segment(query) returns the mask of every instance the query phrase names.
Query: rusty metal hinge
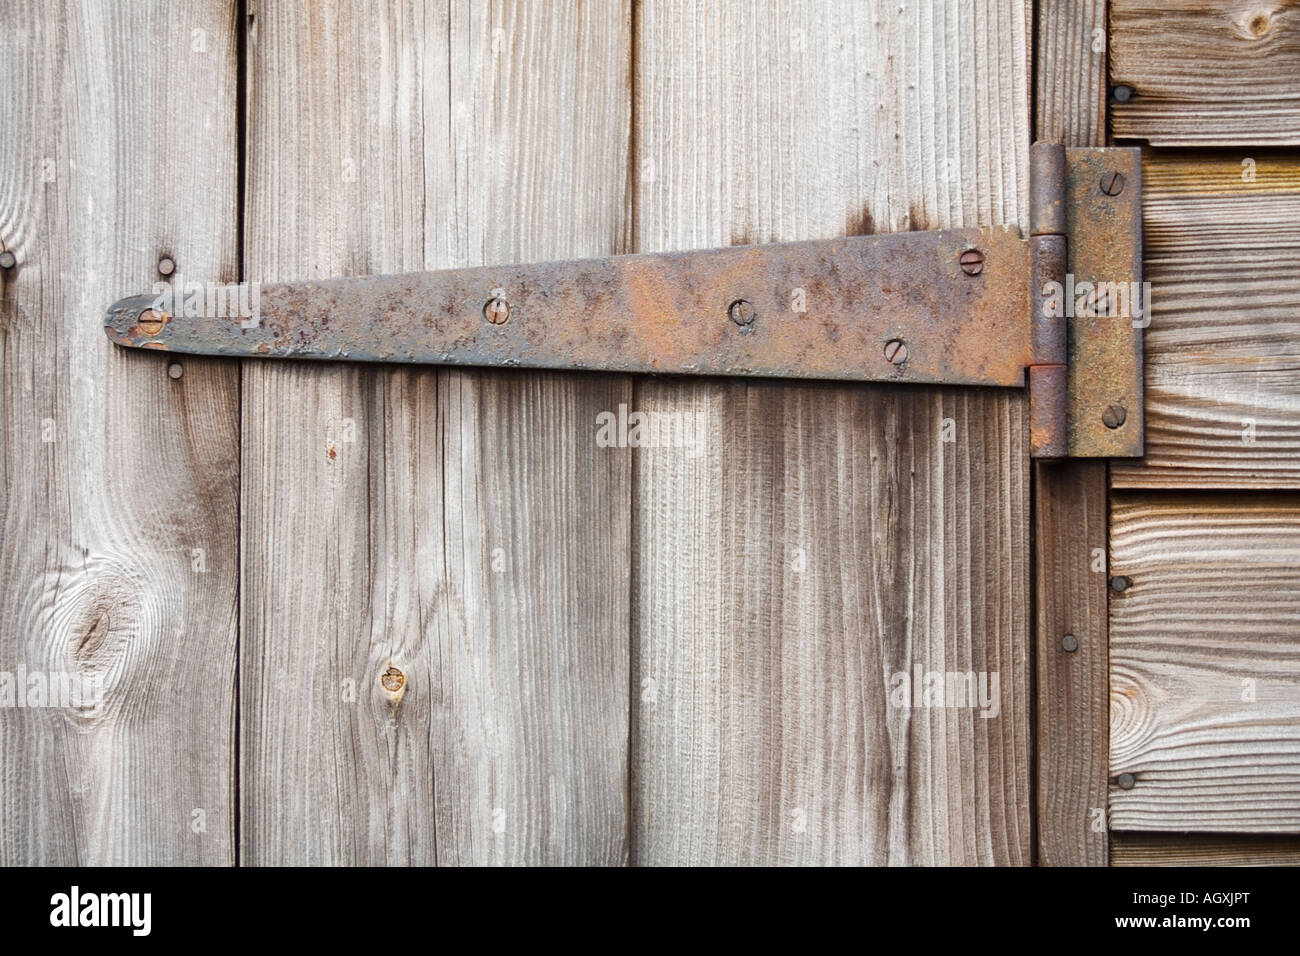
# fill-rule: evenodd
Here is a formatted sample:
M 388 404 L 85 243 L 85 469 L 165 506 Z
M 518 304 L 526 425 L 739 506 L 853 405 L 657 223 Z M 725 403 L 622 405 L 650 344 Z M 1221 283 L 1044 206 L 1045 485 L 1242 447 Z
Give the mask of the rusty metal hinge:
M 1140 455 L 1142 450 L 1140 329 L 1111 306 L 1130 310 L 1132 283 L 1140 284 L 1140 169 L 1137 149 L 1064 149 L 1038 143 L 1032 149 L 1030 239 L 1013 227 L 932 231 L 537 264 L 293 282 L 204 285 L 179 278 L 112 305 L 105 320 L 107 336 L 122 346 L 204 355 L 937 384 L 1030 387 L 1032 453 L 1044 458 Z

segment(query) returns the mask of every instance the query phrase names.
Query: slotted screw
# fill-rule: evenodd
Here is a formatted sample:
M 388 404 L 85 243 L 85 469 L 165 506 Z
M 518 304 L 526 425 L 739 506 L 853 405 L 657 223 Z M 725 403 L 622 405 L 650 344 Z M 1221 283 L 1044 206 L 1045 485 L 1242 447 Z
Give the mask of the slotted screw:
M 501 296 L 496 296 L 484 305 L 484 316 L 490 323 L 498 325 L 503 324 L 510 318 L 510 308 L 506 299 Z
M 975 249 L 971 249 L 961 253 L 959 260 L 962 270 L 965 274 L 973 276 L 981 273 L 984 266 L 984 257 L 983 253 Z
M 756 312 L 752 304 L 748 300 L 740 299 L 731 303 L 728 309 L 728 313 L 732 322 L 741 327 L 749 326 L 756 320 Z

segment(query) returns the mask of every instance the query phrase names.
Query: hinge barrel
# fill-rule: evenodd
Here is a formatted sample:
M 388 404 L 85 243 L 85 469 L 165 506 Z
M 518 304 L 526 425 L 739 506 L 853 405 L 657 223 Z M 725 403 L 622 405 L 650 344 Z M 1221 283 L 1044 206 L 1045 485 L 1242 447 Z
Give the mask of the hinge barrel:
M 1030 186 L 1030 306 L 1031 363 L 1028 370 L 1029 388 L 1031 453 L 1034 458 L 1058 460 L 1068 456 L 1068 343 L 1064 303 L 1054 300 L 1064 287 L 1068 260 L 1066 192 L 1067 161 L 1064 145 L 1037 143 L 1031 147 Z

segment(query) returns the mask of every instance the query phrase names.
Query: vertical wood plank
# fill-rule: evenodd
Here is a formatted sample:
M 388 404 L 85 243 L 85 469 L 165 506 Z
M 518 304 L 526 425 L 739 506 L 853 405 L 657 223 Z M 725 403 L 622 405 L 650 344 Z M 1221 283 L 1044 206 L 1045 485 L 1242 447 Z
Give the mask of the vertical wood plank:
M 1035 531 L 1036 815 L 1038 861 L 1039 865 L 1104 866 L 1108 863 L 1107 793 L 1108 747 L 1108 632 L 1106 576 L 1107 506 L 1107 469 L 1104 462 L 1068 461 L 1034 466 Z M 1106 0 L 1045 0 L 1039 3 L 1035 65 L 1037 97 L 1035 139 L 1073 146 L 1106 145 Z M 1101 29 L 1101 50 L 1097 50 L 1097 30 Z
M 186 357 L 181 379 L 170 379 L 164 356 L 120 351 L 105 339 L 101 320 L 112 300 L 152 289 L 164 253 L 179 266 L 175 281 L 231 282 L 236 276 L 235 52 L 232 3 L 203 0 L 185 7 L 155 2 L 9 5 L 0 21 L 0 60 L 6 64 L 5 94 L 0 99 L 0 240 L 19 263 L 0 277 L 0 365 L 3 469 L 0 607 L 0 865 L 221 865 L 234 863 L 234 756 L 237 552 L 238 368 L 231 363 Z M 101 703 L 19 710 L 16 697 L 60 675 L 103 682 Z
M 1109 696 L 1106 552 L 1108 511 L 1105 462 L 1068 461 L 1035 469 L 1036 672 L 1037 806 L 1038 861 L 1041 865 L 1102 866 L 1107 865 L 1107 811 L 1109 752 L 1108 710 Z
M 1078 146 L 1106 146 L 1107 52 L 1107 0 L 1038 0 L 1035 52 L 1035 140 Z
M 595 447 L 595 415 L 631 400 L 630 380 L 618 377 L 249 364 L 245 373 L 243 748 L 244 851 L 251 862 L 407 863 L 618 863 L 626 858 L 626 764 L 628 713 L 629 456 Z M 249 264 L 254 278 L 371 273 L 616 253 L 626 230 L 630 15 L 623 5 L 460 3 L 271 6 L 259 12 L 250 44 Z
M 637 410 L 691 421 L 697 444 L 638 450 L 634 478 L 632 801 L 634 863 L 1025 863 L 1029 862 L 1027 469 L 1024 401 L 1017 392 L 648 380 L 637 387 Z M 636 247 L 640 251 L 1022 221 L 1025 209 L 1028 130 L 1028 8 L 1019 2 L 986 2 L 969 18 L 947 4 L 921 3 L 903 13 L 889 4 L 776 2 L 711 5 L 654 0 L 636 8 Z M 972 710 L 891 707 L 889 677 L 917 665 L 926 670 L 997 672 L 1001 713 L 987 720 Z M 796 313 L 758 321 L 800 321 Z

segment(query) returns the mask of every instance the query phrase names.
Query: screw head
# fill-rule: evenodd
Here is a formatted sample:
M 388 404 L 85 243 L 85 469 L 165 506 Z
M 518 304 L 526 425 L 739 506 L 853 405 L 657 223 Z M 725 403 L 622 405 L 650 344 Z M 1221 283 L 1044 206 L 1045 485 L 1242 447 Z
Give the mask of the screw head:
M 1110 579 L 1109 583 L 1110 589 L 1118 593 L 1121 593 L 1127 590 L 1132 583 L 1130 578 L 1123 576 L 1115 576 Z
M 908 355 L 907 345 L 900 339 L 891 339 L 885 343 L 884 350 L 884 355 L 887 360 L 896 366 L 901 366 L 906 362 Z
M 159 259 L 157 266 L 159 274 L 165 277 L 173 274 L 175 270 L 175 262 L 171 257 L 165 256 Z
M 1101 191 L 1108 196 L 1116 196 L 1123 190 L 1126 182 L 1125 177 L 1120 173 L 1115 171 L 1111 171 L 1104 174 L 1101 179 L 1100 184 Z
M 732 322 L 741 327 L 750 326 L 756 319 L 756 312 L 752 304 L 747 300 L 739 299 L 729 304 L 728 313 Z
M 1131 773 L 1126 772 L 1119 774 L 1116 778 L 1116 782 L 1121 789 L 1130 790 L 1135 786 L 1135 776 Z
M 1112 87 L 1112 98 L 1115 102 L 1124 103 L 1129 102 L 1132 98 L 1135 92 L 1133 87 L 1123 84 L 1118 84 Z
M 1067 652 L 1076 652 L 1079 646 L 1079 642 L 1075 636 L 1067 634 L 1062 638 L 1062 647 Z
M 169 364 L 167 371 L 170 378 L 174 379 L 180 379 L 183 374 L 183 365 L 177 361 Z
M 5 250 L 0 253 L 0 269 L 10 270 L 16 266 L 16 256 L 11 250 Z
M 510 308 L 506 298 L 497 296 L 485 303 L 484 310 L 484 316 L 490 323 L 498 325 L 503 324 L 507 321 L 510 315 Z
M 959 262 L 963 272 L 968 275 L 974 276 L 981 273 L 984 265 L 984 254 L 975 248 L 962 252 L 959 258 Z
M 138 315 L 137 325 L 141 332 L 147 335 L 156 335 L 161 331 L 167 320 L 168 316 L 163 312 L 152 309 L 145 309 Z
M 1103 411 L 1102 418 L 1103 422 L 1108 429 L 1116 429 L 1122 426 L 1126 420 L 1126 408 L 1122 405 L 1116 403 L 1110 405 Z

